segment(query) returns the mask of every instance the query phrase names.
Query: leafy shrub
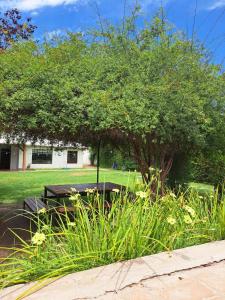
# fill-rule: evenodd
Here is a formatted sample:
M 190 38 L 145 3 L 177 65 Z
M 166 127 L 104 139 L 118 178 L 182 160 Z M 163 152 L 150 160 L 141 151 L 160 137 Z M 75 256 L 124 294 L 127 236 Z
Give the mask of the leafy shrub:
M 201 153 L 192 159 L 190 164 L 189 165 L 190 178 L 194 181 L 199 182 L 203 182 L 212 184 L 217 185 L 221 185 L 224 183 L 225 179 L 225 154 L 220 151 L 214 151 L 216 152 L 208 153 Z
M 13 248 L 14 252 L 0 264 L 0 287 L 35 280 L 42 280 L 52 277 L 62 276 L 69 273 L 87 269 L 98 266 L 151 254 L 166 250 L 169 251 L 174 249 L 198 244 L 225 238 L 225 198 L 222 202 L 217 201 L 217 195 L 209 195 L 204 198 L 191 190 L 177 196 L 169 191 L 165 196 L 152 199 L 150 191 L 144 190 L 136 192 L 136 199 L 131 201 L 127 194 L 123 196 L 115 189 L 110 209 L 105 207 L 103 199 L 98 195 L 90 192 L 87 203 L 77 195 L 72 195 L 71 200 L 75 209 L 73 213 L 61 214 L 53 210 L 54 215 L 41 210 L 36 221 L 36 229 L 31 234 L 30 242 L 23 241 L 18 237 L 22 244 L 21 248 Z M 31 219 L 35 220 L 32 214 Z
M 110 146 L 103 146 L 105 147 L 101 147 L 100 154 L 100 165 L 101 167 L 110 168 L 112 167 L 114 162 L 116 162 L 117 166 L 118 169 L 127 170 L 137 170 L 138 168 L 137 164 L 134 161 L 129 153 L 129 151 L 123 151 L 123 152 Z M 97 150 L 93 148 L 91 150 L 91 160 L 93 164 L 96 160 L 96 154 Z

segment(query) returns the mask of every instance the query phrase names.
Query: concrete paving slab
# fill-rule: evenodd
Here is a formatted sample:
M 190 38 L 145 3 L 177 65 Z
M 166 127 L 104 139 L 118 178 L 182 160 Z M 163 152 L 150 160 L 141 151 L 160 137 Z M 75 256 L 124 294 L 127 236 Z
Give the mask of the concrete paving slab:
M 166 252 L 161 253 L 124 262 L 117 263 L 89 270 L 68 275 L 47 285 L 38 291 L 25 297 L 24 299 L 35 300 L 52 300 L 111 299 L 129 299 L 178 300 L 219 300 L 225 300 L 225 240 L 187 248 L 176 250 L 170 253 Z M 0 292 L 0 300 L 12 300 L 16 299 L 23 293 L 36 284 L 34 282 L 27 285 L 21 285 L 8 288 Z

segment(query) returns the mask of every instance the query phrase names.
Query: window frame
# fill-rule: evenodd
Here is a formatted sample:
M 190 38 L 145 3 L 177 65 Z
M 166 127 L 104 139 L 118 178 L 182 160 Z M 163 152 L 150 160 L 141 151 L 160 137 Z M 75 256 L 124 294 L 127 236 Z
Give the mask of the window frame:
M 71 149 L 67 150 L 67 164 L 78 164 L 78 150 L 74 150 Z M 70 158 L 72 157 L 68 157 L 70 156 L 70 153 L 76 153 L 76 157 L 75 162 L 72 158 L 72 161 Z
M 53 161 L 53 149 L 51 148 L 45 148 L 39 147 L 37 148 L 32 148 L 32 165 L 39 165 L 37 164 L 44 165 L 52 165 Z M 38 159 L 33 156 L 42 157 Z M 42 156 L 46 155 L 46 161 L 44 157 Z

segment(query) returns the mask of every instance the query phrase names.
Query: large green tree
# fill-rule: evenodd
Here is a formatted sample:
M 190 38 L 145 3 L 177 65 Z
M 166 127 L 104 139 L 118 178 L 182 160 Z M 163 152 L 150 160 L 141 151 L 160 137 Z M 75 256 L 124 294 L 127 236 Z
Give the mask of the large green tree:
M 95 39 L 85 39 L 81 36 L 71 34 L 66 39 L 39 47 L 33 43 L 19 44 L 0 57 L 0 61 L 5 67 L 0 73 L 0 90 L 1 94 L 0 111 L 0 120 L 3 132 L 11 138 L 17 136 L 22 140 L 31 139 L 48 139 L 54 142 L 80 142 L 87 145 L 97 145 L 100 140 L 129 150 L 139 167 L 145 182 L 151 182 L 152 168 L 159 168 L 162 187 L 169 173 L 176 155 L 193 153 L 205 147 L 208 139 L 213 137 L 224 122 L 224 115 L 220 114 L 224 103 L 224 83 L 218 67 L 208 63 L 205 51 L 201 46 L 188 40 L 169 26 L 163 17 L 156 16 L 152 22 L 139 29 L 136 25 L 137 17 L 135 13 L 118 27 L 109 26 L 99 32 L 95 32 Z M 216 99 L 217 107 L 211 105 Z M 155 189 L 154 181 L 151 188 Z

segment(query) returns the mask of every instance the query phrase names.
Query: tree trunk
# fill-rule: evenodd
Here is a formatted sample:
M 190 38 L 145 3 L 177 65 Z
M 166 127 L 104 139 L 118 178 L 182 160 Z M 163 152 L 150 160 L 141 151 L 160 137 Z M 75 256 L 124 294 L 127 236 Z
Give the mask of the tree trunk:
M 139 140 L 133 138 L 132 143 L 133 157 L 139 167 L 142 177 L 144 183 L 149 186 L 149 187 L 154 194 L 159 193 L 162 195 L 165 193 L 165 188 L 166 180 L 170 172 L 173 162 L 173 153 L 166 153 L 166 147 L 160 149 L 160 146 L 151 145 L 147 147 L 145 143 L 144 143 Z

